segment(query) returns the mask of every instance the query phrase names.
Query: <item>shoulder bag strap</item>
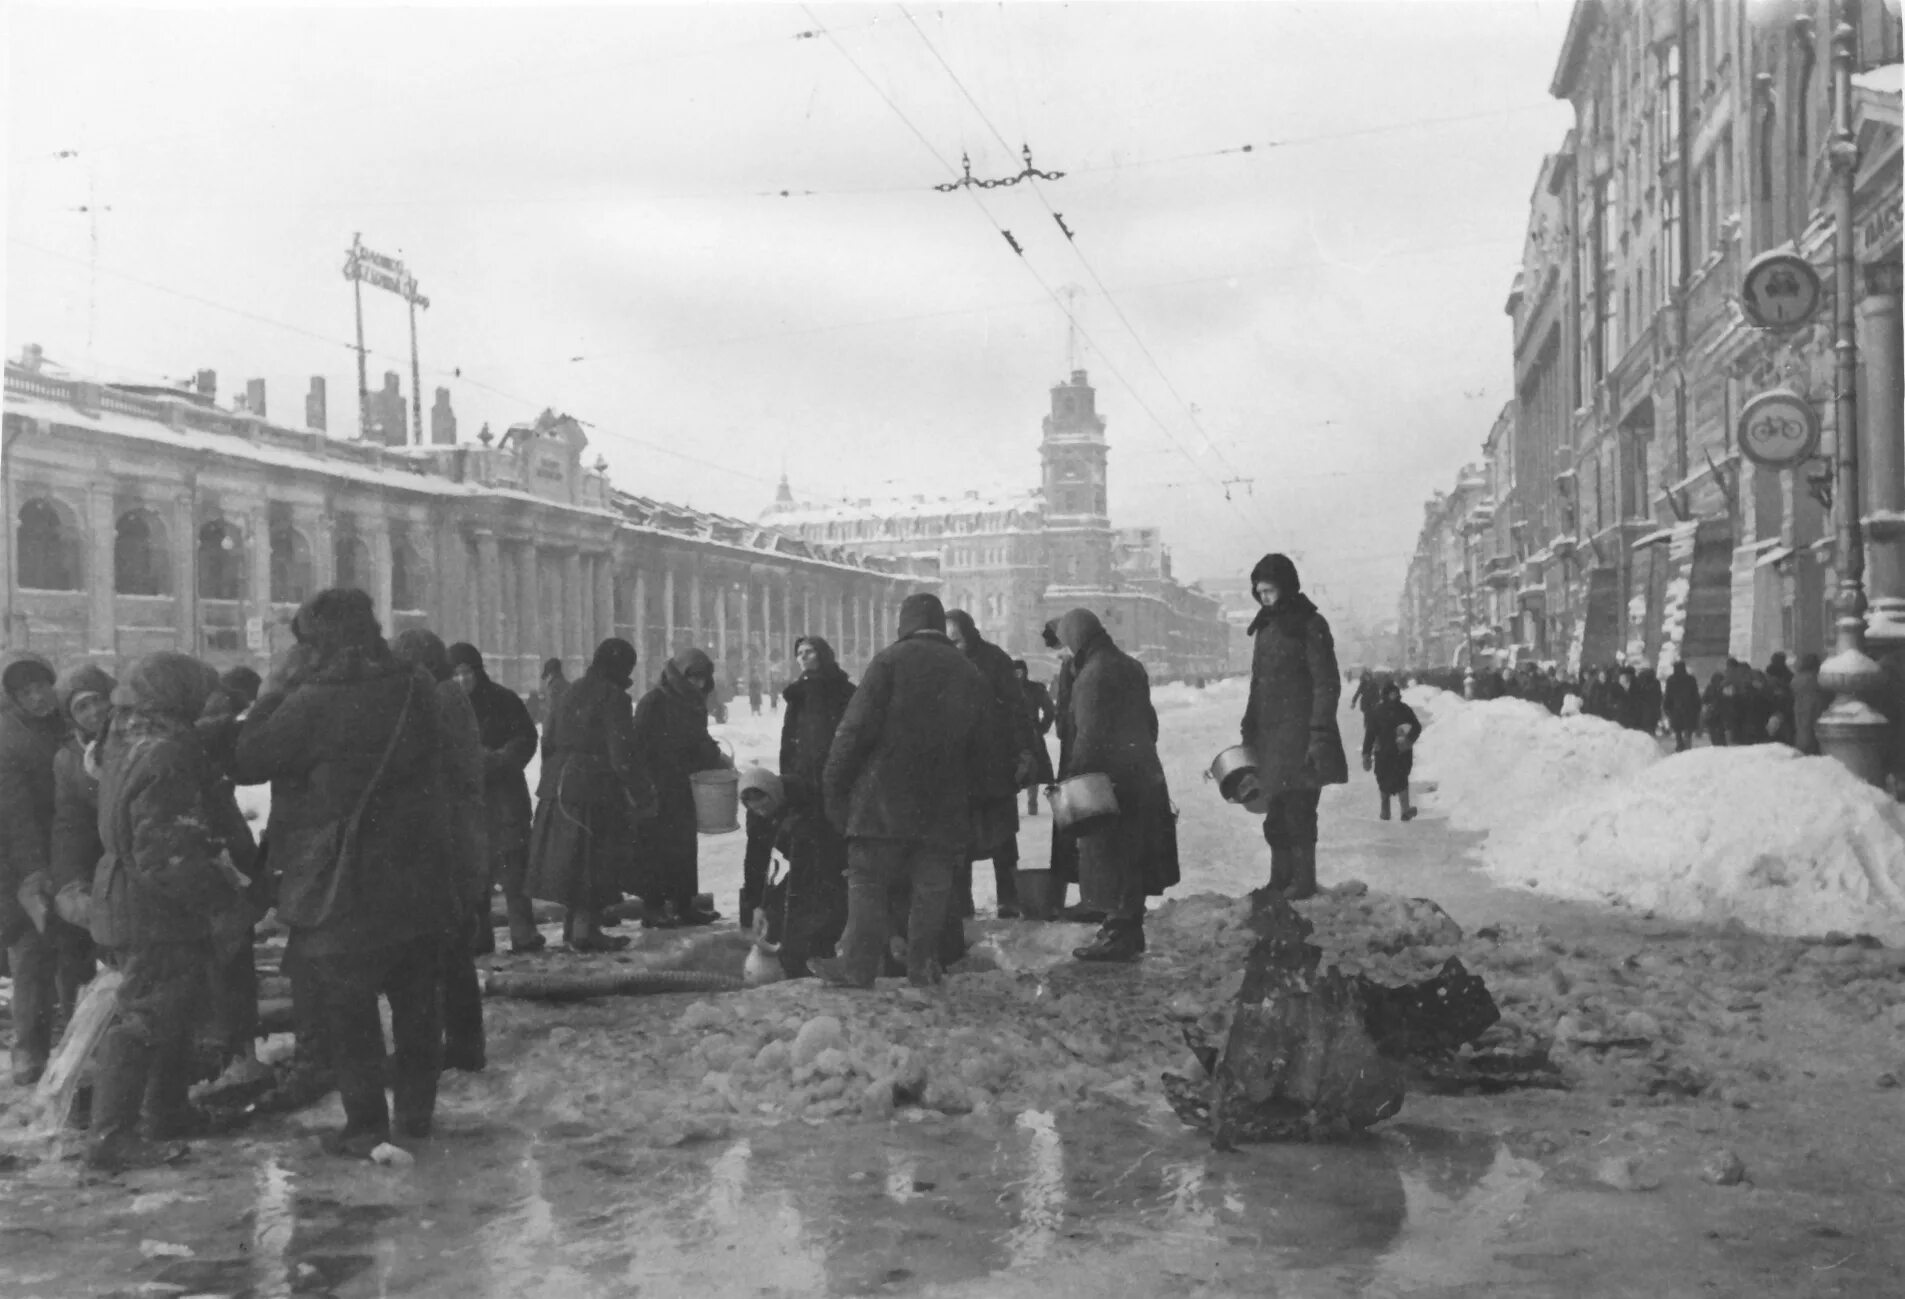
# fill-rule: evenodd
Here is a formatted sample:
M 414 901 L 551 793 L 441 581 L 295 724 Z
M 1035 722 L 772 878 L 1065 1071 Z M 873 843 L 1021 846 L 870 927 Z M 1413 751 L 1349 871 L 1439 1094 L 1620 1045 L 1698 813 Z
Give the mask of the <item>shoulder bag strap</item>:
M 338 859 L 320 909 L 316 923 L 322 923 L 330 918 L 356 844 L 362 821 L 371 800 L 382 783 L 395 750 L 404 730 L 416 691 L 416 679 L 413 673 L 409 680 L 404 701 L 391 737 L 372 776 L 345 825 L 338 847 Z

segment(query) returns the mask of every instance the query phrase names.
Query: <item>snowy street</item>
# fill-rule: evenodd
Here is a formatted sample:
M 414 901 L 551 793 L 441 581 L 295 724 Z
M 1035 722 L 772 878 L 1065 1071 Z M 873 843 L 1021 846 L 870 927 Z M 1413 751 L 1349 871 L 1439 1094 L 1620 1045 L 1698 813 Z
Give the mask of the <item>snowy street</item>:
M 314 1133 L 336 1123 L 335 1103 L 195 1146 L 192 1164 L 93 1182 L 71 1161 L 14 1163 L 0 1207 L 0 1239 L 34 1245 L 30 1269 L 7 1264 L 9 1296 L 147 1294 L 548 1296 L 825 1294 L 1154 1295 L 1183 1289 L 1300 1295 L 1692 1295 L 1881 1295 L 1905 1268 L 1905 1212 L 1886 1100 L 1904 1075 L 1905 967 L 1896 948 L 1772 937 L 1669 918 L 1681 894 L 1662 887 L 1654 913 L 1598 902 L 1573 874 L 1610 851 L 1590 830 L 1618 812 L 1592 811 L 1625 779 L 1656 789 L 1719 759 L 1771 764 L 1773 755 L 1714 753 L 1650 760 L 1625 741 L 1550 718 L 1527 719 L 1511 754 L 1488 757 L 1502 730 L 1455 699 L 1426 700 L 1421 769 L 1442 779 L 1418 822 L 1380 822 L 1369 776 L 1325 795 L 1320 863 L 1325 896 L 1303 905 L 1327 958 L 1392 983 L 1425 976 L 1453 954 L 1489 982 L 1507 1039 L 1548 1047 L 1565 1087 L 1442 1096 L 1417 1093 L 1364 1140 L 1216 1153 L 1163 1106 L 1158 1074 L 1184 1067 L 1178 1025 L 1234 996 L 1241 946 L 1237 897 L 1263 881 L 1267 857 L 1253 818 L 1219 803 L 1200 770 L 1235 734 L 1242 684 L 1157 690 L 1163 750 L 1178 805 L 1185 883 L 1156 911 L 1149 954 L 1136 967 L 1082 968 L 1063 957 L 1084 927 L 981 921 L 978 965 L 929 994 L 888 985 L 861 995 L 800 982 L 725 994 L 628 997 L 562 1005 L 491 999 L 489 1070 L 447 1075 L 437 1134 L 407 1168 L 344 1164 L 319 1156 Z M 1898 918 L 1881 897 L 1852 898 L 1869 873 L 1820 879 L 1765 840 L 1755 878 L 1840 926 L 1871 933 Z M 1550 857 L 1508 827 L 1516 870 L 1478 827 L 1490 797 L 1590 828 Z M 709 934 L 643 932 L 617 961 L 642 962 L 697 946 L 708 959 L 739 963 L 730 921 Z M 1620 749 L 1597 788 L 1541 794 L 1549 748 L 1586 753 Z M 702 839 L 702 886 L 731 917 L 742 847 L 740 834 Z M 777 715 L 722 727 L 743 760 L 772 757 Z M 1563 867 L 1557 899 L 1525 886 L 1546 860 Z M 1049 820 L 1023 823 L 1026 865 L 1042 859 Z M 1863 827 L 1862 851 L 1883 854 L 1895 820 Z M 527 970 L 580 960 L 552 951 L 495 966 Z M 1787 763 L 1803 780 L 1824 769 L 1813 759 Z

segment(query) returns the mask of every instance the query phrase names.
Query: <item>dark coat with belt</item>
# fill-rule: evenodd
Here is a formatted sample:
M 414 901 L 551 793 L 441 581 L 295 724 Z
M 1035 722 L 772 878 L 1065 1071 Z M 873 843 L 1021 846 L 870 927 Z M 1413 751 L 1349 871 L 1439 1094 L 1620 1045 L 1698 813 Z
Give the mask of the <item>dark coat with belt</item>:
M 634 711 L 632 731 L 636 755 L 654 792 L 656 816 L 640 828 L 637 871 L 645 887 L 685 907 L 698 882 L 698 824 L 691 775 L 728 766 L 727 760 L 709 732 L 708 704 L 699 689 L 688 679 L 684 669 L 690 653 L 706 658 L 700 651 L 685 651 L 665 665 L 660 682 L 643 696 Z
M 901 623 L 901 639 L 872 659 L 835 735 L 823 779 L 825 809 L 832 824 L 849 838 L 916 842 L 946 849 L 966 849 L 971 827 L 971 800 L 986 763 L 995 756 L 986 729 L 995 702 L 985 678 L 942 632 Z
M 837 665 L 830 645 L 815 636 L 807 639 L 820 656 L 820 668 L 790 684 L 782 694 L 787 706 L 784 712 L 779 761 L 780 775 L 798 781 L 811 794 L 819 793 L 833 738 L 857 687 Z
M 581 908 L 600 909 L 634 888 L 634 841 L 640 819 L 655 815 L 656 797 L 648 766 L 637 751 L 631 698 L 624 680 L 611 677 L 605 668 L 593 667 L 563 693 L 561 707 L 550 712 L 543 731 L 543 756 L 525 887 L 527 895 Z
M 1061 779 L 1095 773 L 1110 777 L 1120 810 L 1118 834 L 1141 843 L 1146 893 L 1155 896 L 1179 882 L 1174 813 L 1157 747 L 1158 724 L 1145 667 L 1117 647 L 1094 614 L 1082 609 L 1070 612 L 1060 621 L 1060 635 L 1073 653 L 1075 676 L 1069 699 L 1076 732 Z
M 32 874 L 49 872 L 54 803 L 54 759 L 69 729 L 57 713 L 41 719 L 28 715 L 10 694 L 0 690 L 0 942 L 10 943 L 33 927 L 17 896 L 21 884 Z M 38 655 L 22 653 L 6 657 L 4 667 L 24 661 L 38 662 L 52 676 L 51 667 Z
M 1307 597 L 1298 592 L 1283 596 L 1275 608 L 1262 609 L 1249 628 L 1254 642 L 1249 700 L 1241 725 L 1242 742 L 1253 749 L 1258 760 L 1258 778 L 1265 794 L 1348 783 L 1348 765 L 1337 721 L 1341 684 L 1329 623 Z M 1318 747 L 1318 762 L 1310 761 L 1312 745 Z
M 428 674 L 382 654 L 347 648 L 287 692 L 263 694 L 242 723 L 235 747 L 235 777 L 240 784 L 272 782 L 272 808 L 265 838 L 273 869 L 279 873 L 278 915 L 298 936 L 303 951 L 312 956 L 364 952 L 444 932 L 458 917 L 458 884 L 440 828 L 448 800 L 435 683 Z
M 526 851 L 533 811 L 525 772 L 539 745 L 538 731 L 527 706 L 515 692 L 489 679 L 480 654 L 472 647 L 461 643 L 450 650 L 451 662 L 472 667 L 478 681 L 469 696 L 484 754 L 484 799 L 491 858 L 503 858 Z

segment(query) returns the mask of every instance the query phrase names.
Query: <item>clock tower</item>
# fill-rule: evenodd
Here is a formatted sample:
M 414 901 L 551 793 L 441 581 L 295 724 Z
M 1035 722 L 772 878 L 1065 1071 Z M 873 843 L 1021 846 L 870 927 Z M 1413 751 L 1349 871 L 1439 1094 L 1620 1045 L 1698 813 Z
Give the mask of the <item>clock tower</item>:
M 1084 370 L 1072 370 L 1069 382 L 1051 388 L 1051 413 L 1044 418 L 1041 449 L 1045 536 L 1047 541 L 1049 584 L 1056 588 L 1104 589 L 1110 585 L 1113 535 L 1108 514 L 1106 421 L 1095 411 L 1095 393 Z

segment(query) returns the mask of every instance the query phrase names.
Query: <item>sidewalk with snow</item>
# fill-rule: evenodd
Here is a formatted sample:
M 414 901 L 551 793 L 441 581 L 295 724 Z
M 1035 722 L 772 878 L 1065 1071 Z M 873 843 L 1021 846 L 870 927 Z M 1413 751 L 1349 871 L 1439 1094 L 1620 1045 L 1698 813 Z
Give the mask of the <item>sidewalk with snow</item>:
M 1616 903 L 1688 921 L 1742 924 L 1755 930 L 1791 936 L 1866 932 L 1894 944 L 1905 943 L 1905 809 L 1830 758 L 1803 756 L 1783 744 L 1701 749 L 1664 757 L 1652 738 L 1588 716 L 1561 718 L 1521 700 L 1468 701 L 1447 692 L 1417 687 L 1408 696 L 1425 725 L 1415 774 L 1434 789 L 1427 800 L 1458 828 L 1488 831 L 1483 866 L 1499 882 L 1569 899 Z

